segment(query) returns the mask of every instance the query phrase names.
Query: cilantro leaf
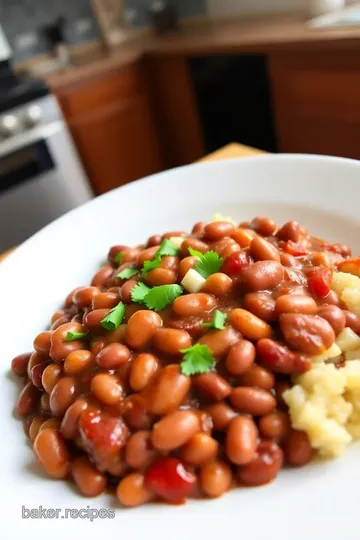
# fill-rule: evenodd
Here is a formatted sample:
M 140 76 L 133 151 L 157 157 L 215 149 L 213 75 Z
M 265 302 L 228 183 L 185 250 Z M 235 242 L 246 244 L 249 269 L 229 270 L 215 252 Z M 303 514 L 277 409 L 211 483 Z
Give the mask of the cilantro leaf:
M 141 282 L 139 282 L 131 291 L 131 298 L 133 302 L 138 303 L 143 303 L 144 299 L 147 294 L 151 289 Z
M 148 271 L 149 273 L 149 271 L 160 267 L 161 257 L 157 255 L 156 256 L 153 260 L 150 261 L 150 260 L 145 261 L 141 272 L 143 272 L 142 273 L 143 278 Z
M 115 256 L 114 259 L 114 263 L 116 264 L 120 264 L 121 259 L 123 254 L 123 251 L 119 251 Z
M 195 269 L 203 278 L 207 279 L 210 275 L 215 273 L 219 271 L 221 266 L 223 262 L 223 258 L 222 258 L 214 251 L 209 251 L 204 254 L 202 254 L 196 250 L 189 248 L 189 251 L 191 255 L 199 257 L 200 261 L 195 265 Z
M 215 310 L 212 320 L 210 322 L 202 323 L 202 327 L 213 329 L 221 330 L 225 329 L 225 322 L 227 318 L 227 315 L 218 310 Z
M 66 336 L 65 339 L 66 343 L 67 342 L 78 340 L 81 340 L 86 338 L 88 334 L 88 332 L 73 332 L 69 331 Z
M 138 269 L 134 268 L 126 268 L 116 275 L 116 278 L 123 279 L 128 279 L 132 277 L 136 274 L 138 273 Z
M 159 257 L 166 256 L 177 256 L 179 253 L 179 248 L 172 243 L 168 238 L 165 238 L 161 243 L 159 250 L 157 251 L 156 256 L 161 256 Z
M 180 350 L 180 352 L 184 355 L 180 365 L 181 372 L 185 375 L 189 376 L 209 372 L 213 367 L 215 363 L 215 360 L 210 349 L 207 345 L 202 345 L 198 343 L 189 348 Z
M 122 322 L 125 314 L 125 306 L 123 302 L 119 302 L 119 304 L 109 312 L 109 314 L 103 319 L 101 321 L 102 326 L 108 331 L 112 331 L 118 328 Z
M 183 287 L 174 283 L 173 285 L 162 285 L 151 288 L 144 298 L 144 302 L 148 309 L 153 309 L 156 311 L 160 311 L 170 304 L 178 297 L 183 293 Z

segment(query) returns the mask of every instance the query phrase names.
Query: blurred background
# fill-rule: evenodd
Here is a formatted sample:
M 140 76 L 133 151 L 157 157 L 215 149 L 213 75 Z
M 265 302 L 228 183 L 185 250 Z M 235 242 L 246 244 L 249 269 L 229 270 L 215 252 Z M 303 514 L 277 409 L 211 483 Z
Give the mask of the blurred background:
M 147 175 L 192 162 L 232 141 L 270 152 L 303 152 L 360 158 L 360 2 L 338 0 L 0 0 L 0 252 L 17 245 L 52 220 L 95 196 Z

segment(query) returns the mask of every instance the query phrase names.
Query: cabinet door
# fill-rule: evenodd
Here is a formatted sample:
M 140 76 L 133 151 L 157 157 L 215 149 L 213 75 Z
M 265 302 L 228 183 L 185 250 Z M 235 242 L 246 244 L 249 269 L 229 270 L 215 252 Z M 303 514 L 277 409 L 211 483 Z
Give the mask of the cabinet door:
M 97 194 L 103 193 L 121 185 L 159 171 L 163 169 L 160 148 L 148 100 L 145 95 L 105 106 L 82 119 L 70 123 L 70 129 L 94 189 Z
M 319 153 L 360 159 L 360 56 L 356 50 L 344 49 L 336 51 L 327 50 L 317 51 L 301 51 L 271 53 L 269 60 L 270 72 L 275 110 L 276 128 L 280 150 L 284 152 L 296 152 Z

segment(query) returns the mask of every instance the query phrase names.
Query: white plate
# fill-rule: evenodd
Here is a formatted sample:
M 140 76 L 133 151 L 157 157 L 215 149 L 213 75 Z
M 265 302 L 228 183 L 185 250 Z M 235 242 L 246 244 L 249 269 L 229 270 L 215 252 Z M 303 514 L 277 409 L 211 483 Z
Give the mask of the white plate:
M 266 539 L 286 540 L 360 538 L 356 523 L 359 512 L 360 490 L 360 446 L 354 444 L 343 459 L 312 464 L 302 469 L 284 470 L 273 484 L 260 488 L 235 490 L 218 500 L 190 502 L 180 508 L 162 504 L 149 505 L 133 510 L 122 510 L 109 495 L 93 499 L 81 498 L 69 484 L 45 478 L 36 464 L 19 422 L 11 415 L 19 388 L 8 372 L 12 357 L 31 348 L 33 337 L 47 325 L 49 318 L 73 287 L 87 283 L 112 244 L 120 243 L 137 244 L 152 234 L 177 229 L 189 229 L 196 220 L 209 220 L 215 211 L 243 220 L 259 215 L 271 215 L 281 223 L 294 218 L 308 227 L 314 234 L 335 242 L 342 240 L 360 253 L 360 163 L 354 161 L 312 156 L 266 156 L 190 166 L 154 176 L 109 193 L 64 216 L 30 239 L 0 265 L 0 334 L 1 352 L 0 407 L 1 445 L 0 452 L 1 478 L 0 537 L 6 540 L 35 538 L 57 540 L 84 538 L 88 540 L 108 539 L 163 540 L 219 538 Z M 22 519 L 22 508 L 36 509 L 41 506 L 48 509 L 116 508 L 114 519 Z

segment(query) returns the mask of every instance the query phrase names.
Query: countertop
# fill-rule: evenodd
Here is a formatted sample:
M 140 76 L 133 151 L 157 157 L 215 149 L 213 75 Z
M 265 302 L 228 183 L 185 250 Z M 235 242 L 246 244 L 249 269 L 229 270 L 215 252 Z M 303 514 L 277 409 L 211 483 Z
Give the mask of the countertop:
M 106 51 L 99 48 L 91 53 L 84 54 L 79 66 L 71 68 L 65 71 L 48 77 L 49 85 L 55 89 L 60 86 L 65 85 L 110 69 L 119 67 L 132 63 L 146 55 L 189 55 L 212 54 L 268 53 L 272 51 L 301 47 L 306 48 L 320 47 L 327 48 L 336 46 L 337 49 L 356 45 L 360 48 L 360 26 L 326 29 L 310 29 L 307 25 L 307 17 L 303 14 L 292 13 L 288 14 L 265 16 L 249 16 L 228 20 L 204 20 L 190 24 L 183 24 L 181 30 L 171 35 L 160 37 L 153 36 L 150 31 L 110 51 Z
M 258 155 L 263 153 L 262 151 L 243 145 L 235 143 L 232 143 L 205 157 L 199 161 L 215 161 L 223 159 L 228 159 L 242 157 L 246 157 Z M 8 255 L 11 253 L 11 250 L 5 253 L 0 254 L 0 262 Z

